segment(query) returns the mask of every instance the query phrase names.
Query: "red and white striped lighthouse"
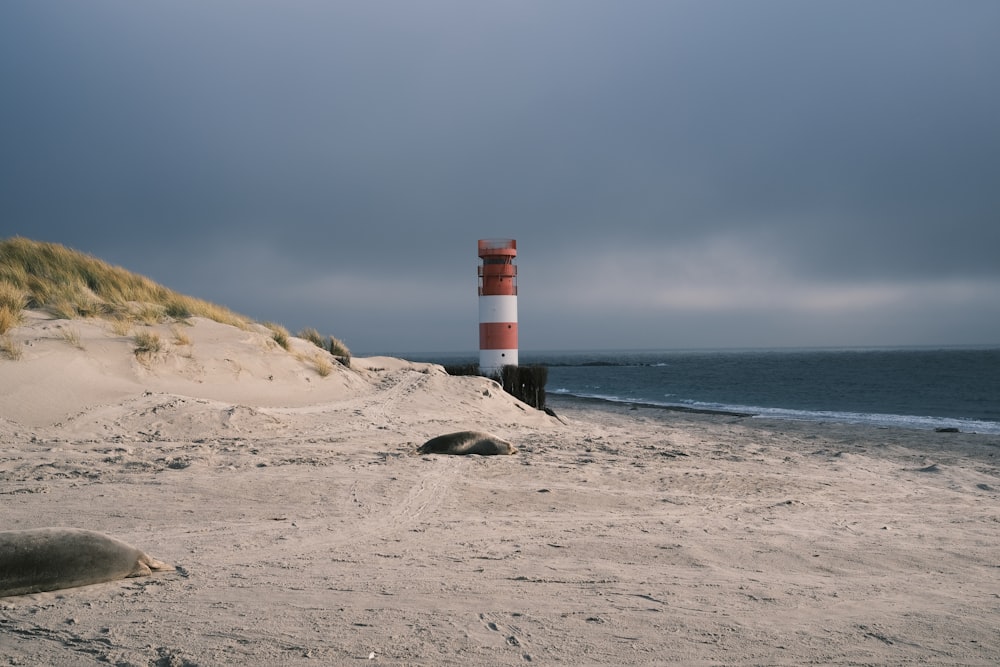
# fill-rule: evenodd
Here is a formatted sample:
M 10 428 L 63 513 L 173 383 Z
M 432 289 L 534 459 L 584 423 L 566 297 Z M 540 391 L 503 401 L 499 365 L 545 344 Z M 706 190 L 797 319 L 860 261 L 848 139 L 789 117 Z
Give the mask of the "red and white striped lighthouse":
M 513 261 L 516 254 L 516 241 L 512 239 L 483 239 L 478 241 L 478 253 L 482 261 L 478 271 L 479 285 L 480 373 L 491 375 L 506 365 L 518 365 L 517 279 L 517 268 Z

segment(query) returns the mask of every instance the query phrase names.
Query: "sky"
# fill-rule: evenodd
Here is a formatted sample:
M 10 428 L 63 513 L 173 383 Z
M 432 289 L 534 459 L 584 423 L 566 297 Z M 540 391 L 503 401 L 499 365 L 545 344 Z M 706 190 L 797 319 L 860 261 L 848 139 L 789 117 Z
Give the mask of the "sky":
M 520 350 L 652 349 L 1000 344 L 1000 3 L 993 0 L 755 0 L 449 0 L 321 1 L 195 0 L 4 0 L 0 13 L 0 235 L 60 243 L 257 319 L 338 336 L 357 354 L 473 352 L 478 348 L 477 239 L 515 238 L 518 246 Z

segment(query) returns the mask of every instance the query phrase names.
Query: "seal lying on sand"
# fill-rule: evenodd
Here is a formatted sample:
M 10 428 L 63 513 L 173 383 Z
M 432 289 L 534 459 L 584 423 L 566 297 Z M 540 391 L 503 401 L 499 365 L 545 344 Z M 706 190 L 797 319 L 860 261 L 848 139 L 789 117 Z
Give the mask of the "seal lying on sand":
M 418 453 L 425 454 L 431 453 L 455 455 L 466 455 L 470 454 L 487 455 L 508 455 L 516 453 L 517 449 L 510 443 L 489 433 L 474 431 L 461 431 L 435 437 L 425 443 L 418 449 Z
M 0 597 L 48 591 L 105 582 L 123 578 L 151 575 L 153 571 L 170 570 L 174 568 L 121 541 L 97 532 L 72 528 L 41 528 L 25 530 L 0 531 Z

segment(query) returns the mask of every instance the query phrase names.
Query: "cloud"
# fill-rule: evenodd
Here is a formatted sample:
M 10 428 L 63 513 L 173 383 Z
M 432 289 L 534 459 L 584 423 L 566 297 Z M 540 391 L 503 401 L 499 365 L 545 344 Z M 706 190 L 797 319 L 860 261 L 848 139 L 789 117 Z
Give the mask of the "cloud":
M 919 328 L 951 340 L 995 339 L 997 306 L 983 296 L 999 279 L 1000 89 L 994 84 L 1000 4 L 971 2 L 799 3 L 774 0 L 750 4 L 639 1 L 615 5 L 587 0 L 394 3 L 149 2 L 125 5 L 99 1 L 50 10 L 36 3 L 6 3 L 0 11 L 0 123 L 15 130 L 0 137 L 0 231 L 70 245 L 257 317 L 342 331 L 396 348 L 388 334 L 405 329 L 413 347 L 467 344 L 455 335 L 475 283 L 475 239 L 498 236 L 519 240 L 526 341 L 603 346 L 646 344 L 661 330 L 679 332 L 678 345 L 724 338 L 732 344 L 798 332 L 795 341 L 913 338 Z M 927 312 L 949 312 L 950 330 Z M 602 326 L 598 306 L 621 324 Z
M 990 342 L 989 326 L 1000 325 L 995 295 L 1000 292 L 1000 277 L 931 277 L 920 280 L 886 277 L 827 278 L 821 274 L 802 274 L 783 252 L 764 244 L 750 243 L 735 236 L 722 236 L 683 244 L 627 250 L 615 247 L 605 253 L 593 252 L 577 261 L 521 271 L 521 301 L 548 304 L 544 310 L 530 305 L 526 320 L 542 318 L 546 324 L 538 328 L 560 331 L 540 347 L 559 347 L 557 340 L 584 340 L 599 348 L 599 339 L 629 340 L 632 347 L 703 347 L 920 344 L 938 344 L 945 339 L 968 344 Z

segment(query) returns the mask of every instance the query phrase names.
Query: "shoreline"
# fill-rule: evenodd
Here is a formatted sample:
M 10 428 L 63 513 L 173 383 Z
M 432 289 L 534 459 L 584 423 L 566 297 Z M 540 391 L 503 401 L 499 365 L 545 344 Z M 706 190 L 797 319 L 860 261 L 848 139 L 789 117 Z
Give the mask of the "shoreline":
M 630 410 L 647 409 L 681 413 L 727 416 L 743 418 L 821 424 L 851 424 L 879 429 L 899 429 L 920 431 L 953 432 L 989 436 L 1000 436 L 1000 423 L 978 419 L 969 419 L 950 417 L 925 417 L 914 415 L 838 413 L 834 412 L 789 410 L 767 408 L 757 412 L 736 410 L 670 405 L 628 400 L 611 400 L 603 398 L 576 395 L 563 392 L 546 392 L 546 405 L 554 400 L 565 405 L 579 404 L 592 406 L 595 410 L 612 409 L 616 406 L 622 406 Z
M 682 406 L 660 405 L 635 401 L 610 401 L 605 399 L 562 393 L 556 393 L 546 392 L 546 405 L 550 404 L 555 397 L 556 402 L 589 404 L 596 410 L 605 409 L 605 406 L 623 406 L 630 410 L 651 409 L 690 414 L 699 414 L 749 418 L 756 417 L 753 413 L 704 408 L 697 408 Z
M 602 421 L 602 416 L 610 416 L 627 422 L 634 419 L 641 429 L 648 424 L 661 425 L 665 428 L 691 427 L 720 428 L 738 426 L 757 438 L 767 438 L 774 434 L 800 437 L 802 442 L 814 440 L 854 443 L 863 441 L 873 445 L 872 451 L 882 444 L 902 445 L 926 456 L 938 455 L 953 458 L 965 457 L 999 467 L 996 473 L 1000 474 L 1000 435 L 967 431 L 947 432 L 893 425 L 813 420 L 796 420 L 721 411 L 673 409 L 668 406 L 609 402 L 598 399 L 589 400 L 575 398 L 556 401 L 555 413 L 560 416 L 565 415 Z

